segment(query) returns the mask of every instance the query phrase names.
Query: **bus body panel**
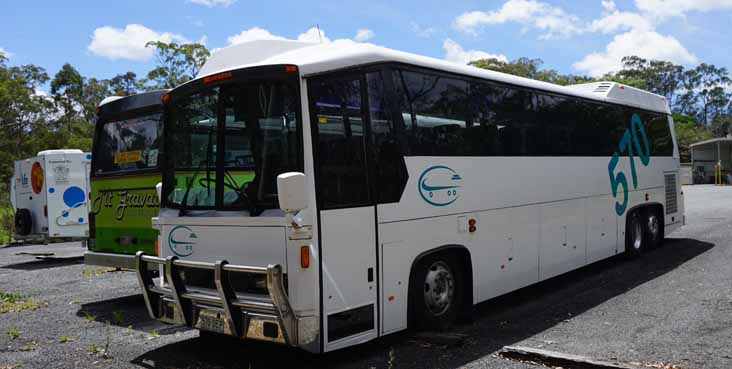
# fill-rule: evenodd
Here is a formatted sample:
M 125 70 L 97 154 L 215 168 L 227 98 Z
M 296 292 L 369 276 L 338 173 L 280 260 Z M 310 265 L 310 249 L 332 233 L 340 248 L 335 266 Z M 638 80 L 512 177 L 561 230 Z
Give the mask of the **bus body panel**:
M 161 181 L 160 173 L 153 174 L 118 177 L 95 177 L 91 179 L 92 202 L 91 211 L 94 217 L 95 241 L 91 251 L 109 253 L 132 255 L 138 251 L 143 251 L 149 254 L 155 254 L 154 244 L 159 232 L 151 227 L 150 219 L 158 215 L 159 203 L 155 189 L 155 185 Z
M 563 158 L 502 158 L 406 157 L 409 179 L 400 203 L 378 205 L 379 245 L 383 253 L 381 261 L 382 311 L 381 335 L 406 328 L 408 289 L 410 266 L 419 254 L 446 245 L 463 245 L 471 252 L 474 302 L 478 303 L 623 252 L 625 248 L 625 214 L 637 205 L 657 203 L 665 206 L 664 171 L 674 171 L 679 161 L 672 157 L 652 157 L 647 167 L 637 168 L 639 189 L 628 193 L 628 209 L 621 215 L 616 214 L 615 203 L 622 200 L 622 193 L 616 198 L 611 194 L 607 164 L 610 158 L 601 157 Z M 425 202 L 419 194 L 419 174 L 425 169 L 436 165 L 443 165 L 454 169 L 463 178 L 458 193 L 459 199 L 447 206 L 437 207 Z M 476 231 L 471 233 L 464 226 L 466 219 L 476 219 Z M 617 170 L 630 171 L 629 164 L 618 164 Z M 678 220 L 681 208 L 672 216 Z M 557 178 L 564 179 L 565 185 L 559 184 Z M 667 227 L 666 235 L 674 229 Z M 571 199 L 571 195 L 584 197 Z
M 321 211 L 320 216 L 322 236 L 324 317 L 324 336 L 329 351 L 338 347 L 337 328 L 329 327 L 330 323 L 337 324 L 336 319 L 339 313 L 363 307 L 369 309 L 370 319 L 364 321 L 364 326 L 359 332 L 359 340 L 365 341 L 377 337 L 377 321 L 376 244 L 375 210 L 373 206 L 365 207 Z
M 284 226 L 283 218 L 259 217 L 255 223 L 243 221 L 244 217 L 228 218 L 205 218 L 191 217 L 187 218 L 159 217 L 160 238 L 159 253 L 161 257 L 175 256 L 181 259 L 212 263 L 222 259 L 232 264 L 264 266 L 278 264 L 286 267 L 286 230 Z M 208 247 L 214 243 L 216 247 Z

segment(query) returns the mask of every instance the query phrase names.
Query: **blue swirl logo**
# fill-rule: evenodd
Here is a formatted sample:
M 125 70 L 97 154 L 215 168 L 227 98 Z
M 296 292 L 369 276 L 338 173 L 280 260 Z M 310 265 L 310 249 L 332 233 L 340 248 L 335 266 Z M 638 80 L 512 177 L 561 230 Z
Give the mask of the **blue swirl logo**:
M 194 251 L 194 247 L 197 243 L 198 238 L 195 232 L 194 232 L 188 227 L 179 225 L 174 227 L 170 232 L 168 236 L 168 244 L 170 249 L 176 256 L 185 257 L 192 255 Z
M 427 168 L 421 175 L 418 182 L 418 187 L 421 197 L 429 204 L 435 206 L 446 206 L 451 204 L 458 200 L 459 196 L 460 182 L 462 178 L 459 174 L 449 167 L 440 165 Z

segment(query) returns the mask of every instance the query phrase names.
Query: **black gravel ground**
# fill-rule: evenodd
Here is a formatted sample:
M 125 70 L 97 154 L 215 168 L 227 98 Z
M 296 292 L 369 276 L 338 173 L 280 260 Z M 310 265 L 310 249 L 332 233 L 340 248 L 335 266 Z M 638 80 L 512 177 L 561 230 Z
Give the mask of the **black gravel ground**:
M 732 367 L 732 187 L 695 186 L 686 188 L 687 225 L 668 239 L 665 246 L 634 260 L 617 257 L 479 305 L 472 322 L 455 327 L 455 331 L 469 336 L 461 345 L 449 347 L 413 337 L 411 332 L 395 334 L 364 345 L 325 355 L 311 355 L 294 349 L 228 340 L 202 340 L 196 331 L 168 326 L 148 319 L 133 273 L 110 271 L 83 265 L 80 255 L 84 252 L 79 243 L 8 247 L 0 250 L 0 291 L 29 296 L 41 306 L 36 310 L 0 314 L 0 368 L 204 368 L 334 367 L 345 368 L 540 368 L 536 365 L 505 360 L 495 354 L 505 345 L 519 345 L 630 363 L 642 366 L 691 369 Z M 55 259 L 42 260 L 19 252 L 55 252 Z M 12 340 L 8 332 L 20 332 L 19 337 Z

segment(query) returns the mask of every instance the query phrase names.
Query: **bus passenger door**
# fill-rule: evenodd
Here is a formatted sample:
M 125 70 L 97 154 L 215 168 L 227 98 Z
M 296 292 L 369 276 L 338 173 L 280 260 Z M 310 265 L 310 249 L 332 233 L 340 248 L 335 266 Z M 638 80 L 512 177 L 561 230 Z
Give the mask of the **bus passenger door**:
M 377 335 L 377 320 L 376 217 L 368 171 L 367 138 L 368 129 L 366 125 L 362 76 L 318 77 L 308 81 L 313 142 L 319 215 L 323 311 L 322 337 L 325 351 L 329 351 L 374 339 Z

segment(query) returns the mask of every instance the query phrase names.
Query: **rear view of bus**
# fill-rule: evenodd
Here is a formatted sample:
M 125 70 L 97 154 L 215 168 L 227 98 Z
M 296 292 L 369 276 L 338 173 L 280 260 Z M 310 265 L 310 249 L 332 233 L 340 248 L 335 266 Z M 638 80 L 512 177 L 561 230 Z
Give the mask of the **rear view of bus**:
M 158 155 L 161 143 L 162 111 L 162 97 L 168 91 L 155 91 L 122 98 L 113 97 L 105 99 L 99 107 L 94 136 L 91 175 L 91 234 L 88 251 L 85 255 L 85 264 L 134 269 L 134 254 L 138 251 L 156 255 L 155 244 L 158 232 L 151 227 L 151 218 L 158 214 L 159 202 L 155 188 L 161 177 L 158 165 Z

